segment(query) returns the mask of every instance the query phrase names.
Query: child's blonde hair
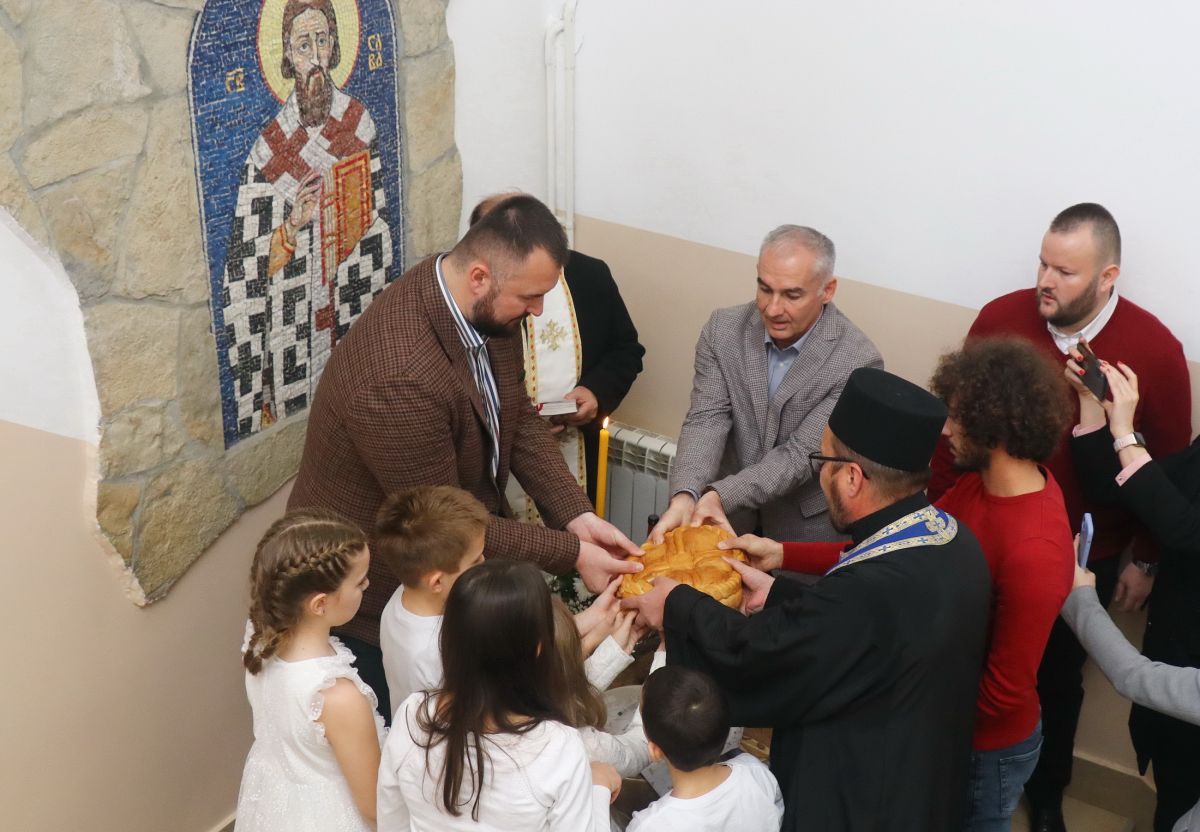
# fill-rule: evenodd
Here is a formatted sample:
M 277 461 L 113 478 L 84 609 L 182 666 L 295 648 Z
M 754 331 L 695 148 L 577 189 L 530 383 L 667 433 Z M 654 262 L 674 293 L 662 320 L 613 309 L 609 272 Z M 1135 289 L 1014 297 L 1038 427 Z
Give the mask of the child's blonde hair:
M 251 594 L 250 621 L 253 629 L 242 661 L 251 674 L 259 673 L 264 662 L 278 651 L 289 630 L 299 622 L 302 602 L 312 594 L 335 592 L 349 573 L 352 558 L 366 548 L 363 532 L 335 512 L 312 508 L 289 512 L 271 526 L 259 543 L 254 556 L 250 574 Z
M 577 728 L 590 727 L 603 730 L 607 720 L 606 706 L 599 692 L 587 679 L 581 639 L 572 613 L 559 597 L 554 596 L 552 600 L 554 611 L 554 647 L 557 660 L 561 668 L 561 676 L 565 683 L 562 691 L 556 691 L 555 695 L 571 726 Z

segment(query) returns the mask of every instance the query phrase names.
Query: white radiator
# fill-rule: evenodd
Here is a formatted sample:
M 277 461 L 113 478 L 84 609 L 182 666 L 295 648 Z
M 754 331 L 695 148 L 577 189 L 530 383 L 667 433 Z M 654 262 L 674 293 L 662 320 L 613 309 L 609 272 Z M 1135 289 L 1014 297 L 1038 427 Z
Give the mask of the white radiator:
M 668 476 L 676 454 L 676 444 L 668 438 L 630 426 L 612 422 L 609 427 L 608 476 L 605 517 L 637 544 L 644 542 L 648 529 L 648 518 L 652 515 L 660 515 L 666 508 L 669 501 Z

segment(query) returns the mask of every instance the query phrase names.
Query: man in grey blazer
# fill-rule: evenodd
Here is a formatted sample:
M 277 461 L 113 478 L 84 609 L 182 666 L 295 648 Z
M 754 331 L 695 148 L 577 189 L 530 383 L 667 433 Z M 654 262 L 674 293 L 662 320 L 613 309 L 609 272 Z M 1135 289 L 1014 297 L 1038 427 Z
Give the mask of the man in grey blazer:
M 862 366 L 884 367 L 876 346 L 831 303 L 838 283 L 833 275 L 835 252 L 832 240 L 814 229 L 786 224 L 770 232 L 762 242 L 757 267 L 756 301 L 715 311 L 703 329 L 696 348 L 693 390 L 670 479 L 671 503 L 650 535 L 657 542 L 667 530 L 683 525 L 707 523 L 730 526 L 740 533 L 755 530 L 773 539 L 822 540 L 838 538 L 829 520 L 825 498 L 810 466 L 809 454 L 817 452 L 827 420 L 851 372 Z

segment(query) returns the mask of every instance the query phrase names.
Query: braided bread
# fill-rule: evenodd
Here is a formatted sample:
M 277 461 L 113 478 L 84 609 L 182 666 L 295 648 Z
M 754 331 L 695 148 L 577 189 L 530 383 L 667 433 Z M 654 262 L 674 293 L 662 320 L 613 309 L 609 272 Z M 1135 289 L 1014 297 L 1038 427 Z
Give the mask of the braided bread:
M 677 528 L 666 533 L 662 544 L 646 543 L 643 547 L 646 555 L 630 559 L 640 561 L 644 567 L 641 572 L 624 575 L 617 593 L 619 598 L 644 594 L 652 588 L 651 580 L 658 577 L 668 577 L 689 585 L 732 608 L 740 607 L 742 599 L 742 584 L 740 575 L 722 559 L 723 555 L 746 563 L 746 555 L 739 549 L 721 550 L 717 548 L 718 542 L 734 537 L 730 533 L 718 527 L 706 526 Z

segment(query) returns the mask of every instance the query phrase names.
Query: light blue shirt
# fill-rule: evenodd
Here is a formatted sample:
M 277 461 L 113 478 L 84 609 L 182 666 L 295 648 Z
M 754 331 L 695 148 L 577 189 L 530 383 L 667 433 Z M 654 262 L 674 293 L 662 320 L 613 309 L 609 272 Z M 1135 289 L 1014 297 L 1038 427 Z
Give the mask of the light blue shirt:
M 799 354 L 807 338 L 815 328 L 816 320 L 813 325 L 794 343 L 787 348 L 781 349 L 775 344 L 769 333 L 764 335 L 764 340 L 767 350 L 767 359 L 769 379 L 769 390 L 770 400 L 774 399 L 777 390 L 788 371 Z

